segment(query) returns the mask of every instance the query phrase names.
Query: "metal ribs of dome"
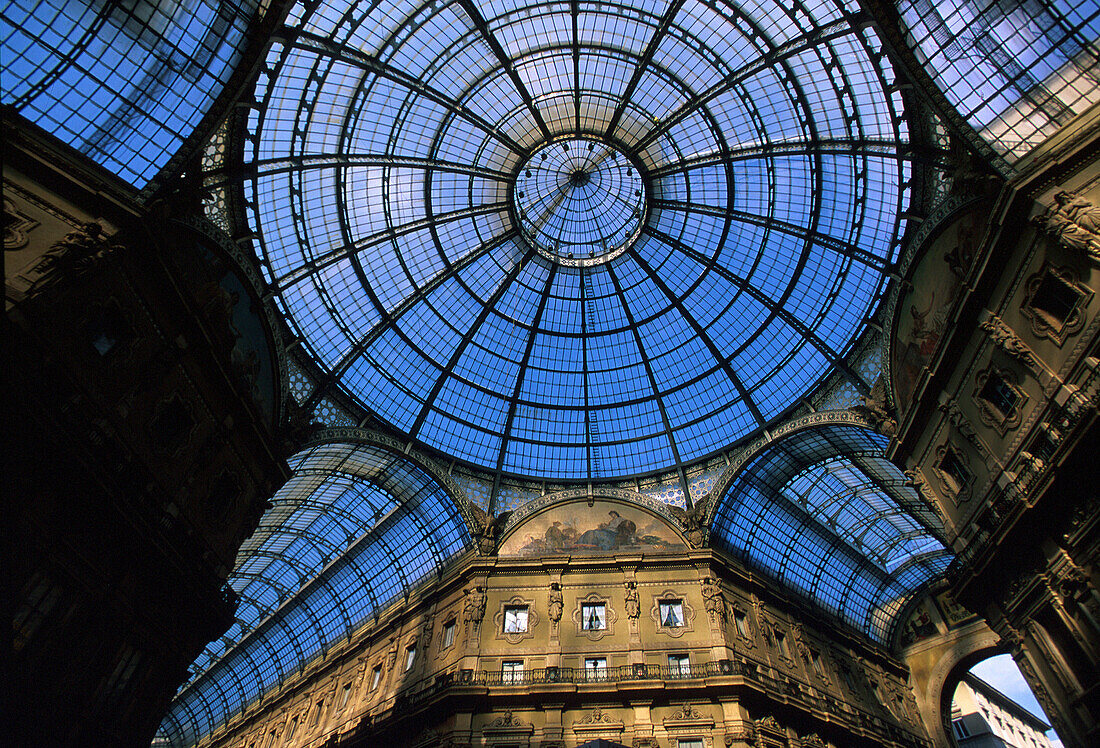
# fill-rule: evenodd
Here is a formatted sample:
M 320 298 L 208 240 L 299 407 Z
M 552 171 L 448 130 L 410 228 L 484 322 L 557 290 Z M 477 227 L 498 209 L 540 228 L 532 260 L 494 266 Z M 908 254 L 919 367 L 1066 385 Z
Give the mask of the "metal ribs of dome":
M 596 3 L 388 2 L 374 4 L 330 0 L 291 11 L 258 79 L 245 152 L 247 212 L 275 298 L 316 366 L 318 399 L 335 390 L 423 445 L 487 471 L 558 481 L 602 480 L 682 468 L 775 424 L 832 371 L 840 370 L 861 390 L 870 385 L 845 362 L 880 298 L 899 244 L 900 212 L 908 206 L 911 168 L 900 96 L 888 88 L 893 74 L 856 4 L 830 3 Z M 510 198 L 520 166 L 547 143 L 585 138 L 612 145 L 645 172 L 645 219 L 638 237 L 618 255 L 587 267 L 571 267 L 532 248 L 516 224 Z

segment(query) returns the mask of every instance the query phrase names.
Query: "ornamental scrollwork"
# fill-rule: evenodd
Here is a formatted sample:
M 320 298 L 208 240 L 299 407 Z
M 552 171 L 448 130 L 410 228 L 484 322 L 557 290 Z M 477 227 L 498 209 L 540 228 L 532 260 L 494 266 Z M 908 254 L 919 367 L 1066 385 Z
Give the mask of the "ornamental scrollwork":
M 30 290 L 32 294 L 40 292 L 47 288 L 74 281 L 103 265 L 110 256 L 123 249 L 122 245 L 113 242 L 98 222 L 88 222 L 82 224 L 74 231 L 68 233 L 60 240 L 54 243 L 46 252 L 35 269 L 40 275 L 34 282 Z

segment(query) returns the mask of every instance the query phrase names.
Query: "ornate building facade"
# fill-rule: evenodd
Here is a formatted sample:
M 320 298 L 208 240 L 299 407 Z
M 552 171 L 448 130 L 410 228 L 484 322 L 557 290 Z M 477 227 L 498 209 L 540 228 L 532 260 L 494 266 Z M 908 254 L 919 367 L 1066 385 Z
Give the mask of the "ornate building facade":
M 950 697 L 968 667 L 987 655 L 1010 651 L 1067 747 L 1100 741 L 1100 508 L 1097 425 L 1100 370 L 1100 10 L 1061 2 L 567 3 L 562 4 L 283 2 L 14 3 L 0 14 L 7 84 L 3 93 L 7 415 L 21 429 L 6 462 L 12 498 L 14 740 L 30 745 L 372 746 L 576 746 L 598 739 L 647 748 L 738 746 L 951 746 Z

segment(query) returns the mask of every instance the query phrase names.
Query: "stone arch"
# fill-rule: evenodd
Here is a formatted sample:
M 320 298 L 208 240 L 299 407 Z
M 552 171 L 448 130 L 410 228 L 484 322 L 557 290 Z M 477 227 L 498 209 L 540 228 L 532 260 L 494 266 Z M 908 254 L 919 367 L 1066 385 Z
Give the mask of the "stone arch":
M 965 673 L 976 664 L 992 656 L 1007 653 L 1008 648 L 984 621 L 979 620 L 924 641 L 909 648 L 904 654 L 911 673 L 911 680 L 920 715 L 929 736 L 939 748 L 955 748 L 957 745 L 949 728 L 951 704 L 955 689 Z

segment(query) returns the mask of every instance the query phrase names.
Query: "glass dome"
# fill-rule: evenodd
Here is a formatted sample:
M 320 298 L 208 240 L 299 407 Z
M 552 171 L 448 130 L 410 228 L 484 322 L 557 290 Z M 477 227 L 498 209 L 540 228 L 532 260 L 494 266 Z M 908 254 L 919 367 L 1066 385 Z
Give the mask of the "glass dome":
M 838 369 L 863 391 L 869 386 L 846 360 L 881 298 L 898 246 L 912 176 L 904 112 L 882 49 L 855 3 L 594 2 L 504 3 L 325 0 L 295 7 L 277 36 L 257 82 L 244 153 L 246 214 L 275 297 L 314 365 L 318 398 L 336 393 L 423 445 L 491 473 L 558 481 L 605 480 L 678 469 L 761 432 Z

